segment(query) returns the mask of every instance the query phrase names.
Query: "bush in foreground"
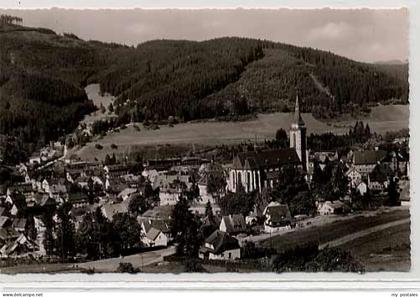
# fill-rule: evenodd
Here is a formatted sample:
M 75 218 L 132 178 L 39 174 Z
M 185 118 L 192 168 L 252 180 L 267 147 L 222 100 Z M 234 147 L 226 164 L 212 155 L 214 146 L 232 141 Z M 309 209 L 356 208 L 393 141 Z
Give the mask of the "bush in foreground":
M 134 266 L 130 263 L 121 262 L 119 265 L 118 269 L 117 267 L 117 272 L 122 273 L 138 273 L 142 271 L 138 268 L 134 268 Z

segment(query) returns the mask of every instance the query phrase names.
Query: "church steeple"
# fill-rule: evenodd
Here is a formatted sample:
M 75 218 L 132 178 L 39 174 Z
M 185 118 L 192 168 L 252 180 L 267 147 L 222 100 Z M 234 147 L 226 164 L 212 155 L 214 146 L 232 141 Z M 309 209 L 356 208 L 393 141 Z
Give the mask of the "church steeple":
M 302 164 L 303 169 L 307 171 L 306 164 L 307 166 L 306 142 L 306 127 L 301 115 L 300 110 L 300 102 L 299 97 L 297 94 L 296 97 L 294 119 L 291 125 L 289 136 L 290 140 L 290 147 L 295 149 L 298 156 Z
M 294 119 L 294 123 L 298 125 L 298 126 L 302 126 L 305 125 L 305 124 L 301 116 L 300 109 L 300 102 L 298 94 L 296 94 L 295 111 Z

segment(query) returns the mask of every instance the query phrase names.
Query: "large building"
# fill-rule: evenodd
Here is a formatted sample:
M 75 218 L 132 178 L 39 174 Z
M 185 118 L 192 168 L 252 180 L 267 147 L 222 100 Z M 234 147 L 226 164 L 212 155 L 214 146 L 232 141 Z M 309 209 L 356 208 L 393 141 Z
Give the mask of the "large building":
M 260 191 L 264 188 L 272 188 L 278 179 L 280 169 L 285 166 L 296 166 L 306 170 L 307 159 L 306 144 L 306 127 L 300 113 L 299 102 L 299 98 L 296 96 L 296 102 L 294 120 L 290 129 L 290 148 L 273 150 L 243 152 L 238 154 L 234 157 L 232 165 L 229 169 L 229 174 L 227 183 L 228 189 L 233 192 L 237 192 L 241 189 L 247 192 Z

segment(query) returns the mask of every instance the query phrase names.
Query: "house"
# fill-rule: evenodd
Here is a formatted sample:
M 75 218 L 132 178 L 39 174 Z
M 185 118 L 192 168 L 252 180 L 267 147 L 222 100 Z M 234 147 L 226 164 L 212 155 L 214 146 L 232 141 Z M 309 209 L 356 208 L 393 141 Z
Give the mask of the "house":
M 164 206 L 157 206 L 152 209 L 147 210 L 140 218 L 155 219 L 162 219 L 167 220 L 171 218 L 174 207 L 174 205 L 166 205 Z
M 143 236 L 142 241 L 145 246 L 150 247 L 157 247 L 159 246 L 166 247 L 168 243 L 168 238 L 165 233 L 164 233 L 160 230 L 153 227 L 151 227 L 147 233 Z
M 358 172 L 360 172 L 363 177 L 367 177 L 367 175 L 371 173 L 376 166 L 378 164 L 385 160 L 387 156 L 387 152 L 382 150 L 367 150 L 363 151 L 357 151 L 353 152 L 353 162 L 352 160 L 353 165 Z
M 129 173 L 129 166 L 128 166 L 124 164 L 117 164 L 113 165 L 108 165 L 104 166 L 105 175 L 109 178 L 114 178 L 119 177 L 125 175 Z
M 352 188 L 353 188 L 360 184 L 363 178 L 362 174 L 359 171 L 356 166 L 352 166 L 345 174 L 349 181 L 351 189 Z
M 264 231 L 267 233 L 277 232 L 283 230 L 291 229 L 292 225 L 292 217 L 289 209 L 286 204 L 281 204 L 277 202 L 272 202 L 264 209 L 263 214 L 265 218 L 264 225 Z
M 162 188 L 159 192 L 160 205 L 174 205 L 178 202 L 180 197 L 182 194 L 182 190 L 179 188 Z
M 216 230 L 205 240 L 204 245 L 200 248 L 199 252 L 199 256 L 201 259 L 220 260 L 233 260 L 240 259 L 241 255 L 239 243 L 237 239 L 231 236 L 227 233 L 219 230 Z
M 28 239 L 26 235 L 20 233 L 19 237 L 12 242 L 6 243 L 0 248 L 0 251 L 1 257 L 6 258 L 12 258 L 25 257 L 29 255 L 30 254 L 34 254 L 38 249 L 38 247 L 36 243 L 29 239 Z
M 108 220 L 112 221 L 114 216 L 115 215 L 121 213 L 128 213 L 128 202 L 127 200 L 119 203 L 108 203 L 104 204 L 101 208 L 102 213 Z
M 219 230 L 230 234 L 235 234 L 244 233 L 248 230 L 247 229 L 246 223 L 243 215 L 241 214 L 235 214 L 227 216 L 223 216 L 219 226 Z
M 326 201 L 318 205 L 318 212 L 322 215 L 339 214 L 343 213 L 344 203 L 338 200 L 334 200 L 336 201 Z

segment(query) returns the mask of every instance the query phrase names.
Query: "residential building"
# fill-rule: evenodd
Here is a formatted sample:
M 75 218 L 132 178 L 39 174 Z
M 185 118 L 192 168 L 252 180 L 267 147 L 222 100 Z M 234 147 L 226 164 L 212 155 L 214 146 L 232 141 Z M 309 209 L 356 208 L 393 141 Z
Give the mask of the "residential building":
M 284 230 L 291 229 L 292 225 L 292 217 L 289 209 L 286 204 L 281 204 L 277 202 L 270 202 L 263 212 L 263 216 L 265 217 L 264 226 L 264 232 L 269 233 L 276 232 Z
M 219 230 L 216 230 L 205 240 L 204 245 L 200 248 L 199 252 L 199 256 L 201 259 L 218 260 L 235 260 L 241 258 L 241 253 L 239 244 L 238 240 L 227 233 Z
M 234 234 L 245 233 L 247 230 L 247 228 L 244 216 L 241 214 L 232 214 L 234 215 L 223 216 L 219 226 L 219 230 L 233 235 Z

